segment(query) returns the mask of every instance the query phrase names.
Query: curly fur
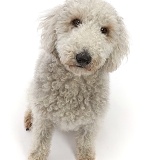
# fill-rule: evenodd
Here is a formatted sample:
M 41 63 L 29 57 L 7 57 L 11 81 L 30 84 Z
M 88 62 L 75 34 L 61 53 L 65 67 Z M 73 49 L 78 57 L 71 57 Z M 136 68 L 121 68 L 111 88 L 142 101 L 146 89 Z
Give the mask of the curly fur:
M 27 131 L 33 122 L 33 143 L 29 157 L 29 160 L 46 160 L 49 153 L 50 144 L 53 130 L 56 126 L 65 131 L 75 131 L 75 135 L 77 146 L 77 160 L 95 160 L 94 141 L 96 134 L 98 122 L 103 116 L 107 107 L 109 78 L 109 73 L 117 69 L 120 64 L 122 59 L 127 55 L 128 46 L 127 37 L 122 19 L 118 15 L 114 8 L 109 4 L 101 0 L 67 0 L 65 4 L 49 12 L 43 19 L 40 25 L 42 29 L 42 52 L 38 61 L 35 72 L 35 75 L 29 90 L 29 106 L 25 116 L 25 124 Z M 92 58 L 92 62 L 84 68 L 79 68 L 75 59 L 75 55 L 85 50 L 88 50 Z M 79 18 L 82 22 L 79 27 L 75 27 L 70 23 L 74 18 Z M 109 33 L 106 35 L 102 34 L 100 29 L 105 26 L 109 28 Z

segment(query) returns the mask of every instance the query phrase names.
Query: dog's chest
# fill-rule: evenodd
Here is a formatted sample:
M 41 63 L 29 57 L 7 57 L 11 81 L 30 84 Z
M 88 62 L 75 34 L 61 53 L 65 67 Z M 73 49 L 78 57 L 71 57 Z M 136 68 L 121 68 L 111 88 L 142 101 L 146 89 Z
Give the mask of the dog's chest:
M 54 124 L 55 123 L 63 129 L 66 130 L 71 130 L 75 129 L 81 125 L 83 125 L 91 123 L 95 120 L 97 116 L 101 114 L 102 110 L 102 104 L 104 105 L 105 98 L 104 96 L 102 84 L 95 83 L 93 81 L 88 84 L 88 83 L 83 80 L 73 78 L 64 82 L 57 86 L 56 85 L 57 82 L 52 82 L 52 87 L 54 84 L 54 86 L 49 96 L 47 101 L 48 101 L 47 111 L 49 112 L 50 116 L 53 120 Z M 94 83 L 94 86 L 90 84 L 90 83 Z

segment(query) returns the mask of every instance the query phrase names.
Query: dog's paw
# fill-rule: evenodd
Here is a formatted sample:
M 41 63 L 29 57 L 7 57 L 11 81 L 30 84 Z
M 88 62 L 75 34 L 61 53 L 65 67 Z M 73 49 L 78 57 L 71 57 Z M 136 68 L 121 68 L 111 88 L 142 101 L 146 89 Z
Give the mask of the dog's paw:
M 95 155 L 91 155 L 85 154 L 86 155 L 82 154 L 84 155 L 78 155 L 78 156 L 77 160 L 95 160 Z
M 77 155 L 77 160 L 95 160 L 95 152 L 94 152 L 90 150 L 83 152 L 79 152 Z
M 78 147 L 77 150 L 77 155 L 76 153 L 77 159 L 78 160 L 95 160 L 95 156 L 96 158 L 95 154 L 96 156 L 94 148 L 90 148 Z
M 28 158 L 28 160 L 47 160 L 46 156 L 40 155 L 38 155 L 34 153 L 30 154 L 30 156 Z
M 24 124 L 26 131 L 27 131 L 31 130 L 32 124 L 32 116 L 31 111 L 26 111 L 24 119 Z
M 26 119 L 25 126 L 26 131 L 32 130 L 31 129 L 32 124 L 29 119 Z
M 86 158 L 78 159 L 79 160 L 95 160 L 95 158 L 88 158 L 90 157 Z

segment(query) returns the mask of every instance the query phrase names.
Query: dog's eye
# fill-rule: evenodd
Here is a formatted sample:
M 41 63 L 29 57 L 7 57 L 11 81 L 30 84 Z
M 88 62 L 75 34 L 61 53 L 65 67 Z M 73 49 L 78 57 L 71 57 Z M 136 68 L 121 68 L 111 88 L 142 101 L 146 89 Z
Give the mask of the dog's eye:
M 109 28 L 107 27 L 102 27 L 101 30 L 102 33 L 105 34 L 109 34 Z
M 81 20 L 77 19 L 73 19 L 75 20 L 72 20 L 72 25 L 76 27 L 77 27 L 82 23 Z

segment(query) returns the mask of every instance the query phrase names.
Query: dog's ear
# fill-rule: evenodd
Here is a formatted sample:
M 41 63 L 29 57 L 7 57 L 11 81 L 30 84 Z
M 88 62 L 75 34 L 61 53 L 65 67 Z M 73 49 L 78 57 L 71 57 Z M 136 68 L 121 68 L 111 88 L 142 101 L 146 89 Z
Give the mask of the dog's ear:
M 120 26 L 118 35 L 116 39 L 116 44 L 113 50 L 113 51 L 109 57 L 106 62 L 107 72 L 111 72 L 114 71 L 120 66 L 121 62 L 126 55 L 127 57 L 128 49 L 129 51 L 128 42 L 128 35 L 127 35 L 125 27 L 123 22 L 121 18 L 118 18 L 118 23 L 119 23 L 118 25 Z
M 39 26 L 39 29 L 41 29 L 41 44 L 42 50 L 43 48 L 46 52 L 50 53 L 54 53 L 55 51 L 56 39 L 57 41 L 56 32 L 56 25 L 57 19 L 59 15 L 60 12 L 59 11 L 61 10 L 61 6 L 58 7 L 48 12 L 49 13 L 42 17 L 41 18 L 41 22 Z

